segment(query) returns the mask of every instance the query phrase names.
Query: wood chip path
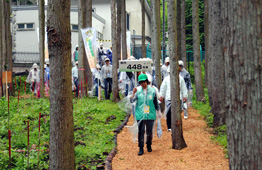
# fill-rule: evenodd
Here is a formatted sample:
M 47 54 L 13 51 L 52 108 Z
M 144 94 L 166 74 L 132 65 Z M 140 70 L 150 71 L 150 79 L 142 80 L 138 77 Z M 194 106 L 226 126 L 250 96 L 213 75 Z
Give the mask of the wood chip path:
M 151 153 L 147 152 L 146 147 L 146 143 L 144 149 L 144 153 L 141 157 L 137 155 L 139 150 L 137 143 L 133 143 L 132 136 L 129 131 L 125 126 L 121 133 L 117 137 L 117 147 L 118 151 L 116 155 L 113 159 L 112 164 L 113 170 L 175 170 L 228 170 L 229 166 L 228 159 L 225 158 L 225 155 L 222 147 L 217 144 L 213 143 L 210 138 L 212 136 L 206 129 L 207 126 L 206 123 L 194 109 L 189 109 L 189 119 L 185 120 L 183 118 L 183 131 L 184 137 L 188 147 L 182 150 L 176 150 L 172 149 L 171 137 L 171 133 L 167 132 L 167 128 L 165 119 L 161 119 L 163 134 L 160 139 L 155 135 L 153 139 L 153 143 L 152 147 L 153 151 Z M 129 120 L 128 125 L 132 125 L 134 121 L 132 115 Z

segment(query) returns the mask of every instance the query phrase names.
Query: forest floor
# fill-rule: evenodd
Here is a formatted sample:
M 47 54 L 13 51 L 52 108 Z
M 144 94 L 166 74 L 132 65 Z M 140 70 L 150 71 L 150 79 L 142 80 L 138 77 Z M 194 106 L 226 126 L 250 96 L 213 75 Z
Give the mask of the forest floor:
M 171 132 L 167 132 L 166 120 L 162 117 L 161 121 L 163 133 L 161 138 L 159 139 L 156 134 L 156 130 L 155 128 L 152 147 L 153 151 L 151 153 L 147 152 L 145 143 L 144 152 L 143 156 L 138 156 L 138 142 L 134 143 L 132 139 L 132 135 L 128 129 L 129 128 L 124 127 L 121 133 L 117 137 L 117 155 L 113 158 L 112 165 L 114 170 L 132 170 L 136 169 L 143 170 L 158 170 L 162 169 L 171 170 L 175 169 L 178 170 L 228 170 L 229 166 L 228 159 L 225 158 L 225 155 L 222 147 L 215 143 L 211 141 L 210 137 L 213 135 L 207 132 L 211 130 L 207 127 L 206 123 L 197 111 L 191 108 L 188 110 L 189 114 L 189 118 L 186 120 L 183 119 L 183 133 L 187 146 L 187 147 L 181 150 L 176 150 L 172 149 L 172 143 Z M 131 126 L 134 122 L 133 116 L 130 116 L 129 120 L 127 125 Z

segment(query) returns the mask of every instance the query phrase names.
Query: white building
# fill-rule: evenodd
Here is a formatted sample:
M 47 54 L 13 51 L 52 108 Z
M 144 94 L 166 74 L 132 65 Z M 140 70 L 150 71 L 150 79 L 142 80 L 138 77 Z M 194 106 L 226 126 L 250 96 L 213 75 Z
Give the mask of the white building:
M 30 65 L 35 62 L 39 63 L 39 51 L 38 28 L 39 27 L 38 20 L 38 6 L 28 5 L 12 5 L 12 25 L 11 29 L 13 38 L 12 42 L 14 58 L 14 66 L 19 66 L 19 63 L 28 63 Z M 104 47 L 111 47 L 111 9 L 110 0 L 93 0 L 92 9 L 93 7 L 92 20 L 92 26 L 96 28 L 97 32 L 97 37 L 99 40 L 103 40 Z M 132 40 L 132 47 L 135 43 L 136 50 L 134 54 L 136 58 L 141 56 L 141 33 L 142 27 L 141 0 L 126 0 L 127 24 L 127 31 L 130 31 Z M 71 0 L 71 13 L 70 18 L 72 35 L 71 33 L 72 53 L 78 42 L 78 0 Z M 149 6 L 146 1 L 146 18 L 145 22 L 146 36 L 146 45 L 151 41 L 150 34 L 150 10 Z M 47 6 L 44 8 L 47 9 Z

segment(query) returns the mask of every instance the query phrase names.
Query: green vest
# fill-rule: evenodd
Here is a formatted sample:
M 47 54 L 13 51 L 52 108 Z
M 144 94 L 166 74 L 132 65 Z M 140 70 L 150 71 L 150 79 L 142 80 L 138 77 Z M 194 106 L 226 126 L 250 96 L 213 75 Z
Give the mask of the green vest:
M 142 120 L 140 119 L 147 120 L 156 120 L 156 113 L 155 106 L 153 102 L 155 94 L 155 89 L 149 86 L 147 88 L 147 93 L 146 98 L 142 87 L 138 89 L 136 93 L 138 97 L 136 104 L 135 115 L 137 120 Z M 149 106 L 149 114 L 144 113 L 144 106 Z

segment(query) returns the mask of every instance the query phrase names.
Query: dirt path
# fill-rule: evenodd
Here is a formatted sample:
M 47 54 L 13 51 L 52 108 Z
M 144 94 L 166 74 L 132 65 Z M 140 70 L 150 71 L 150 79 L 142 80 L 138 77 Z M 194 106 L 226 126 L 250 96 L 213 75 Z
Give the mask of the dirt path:
M 155 135 L 153 139 L 152 152 L 148 153 L 146 149 L 146 144 L 144 148 L 145 152 L 142 156 L 137 156 L 139 148 L 137 143 L 133 143 L 131 134 L 127 128 L 123 128 L 123 131 L 118 135 L 117 140 L 117 147 L 118 151 L 116 155 L 113 160 L 112 165 L 114 170 L 132 170 L 137 169 L 142 170 L 161 170 L 159 169 L 172 170 L 174 169 L 179 170 L 225 170 L 229 169 L 228 159 L 224 159 L 224 153 L 222 147 L 218 145 L 211 142 L 210 138 L 211 134 L 205 130 L 206 124 L 200 117 L 196 110 L 190 109 L 189 112 L 189 120 L 183 120 L 183 129 L 184 137 L 186 141 L 188 147 L 182 150 L 174 150 L 170 148 L 172 147 L 171 140 L 171 133 L 167 131 L 166 121 L 162 118 L 163 135 L 160 139 Z M 128 125 L 133 125 L 133 117 L 131 116 L 129 120 Z

